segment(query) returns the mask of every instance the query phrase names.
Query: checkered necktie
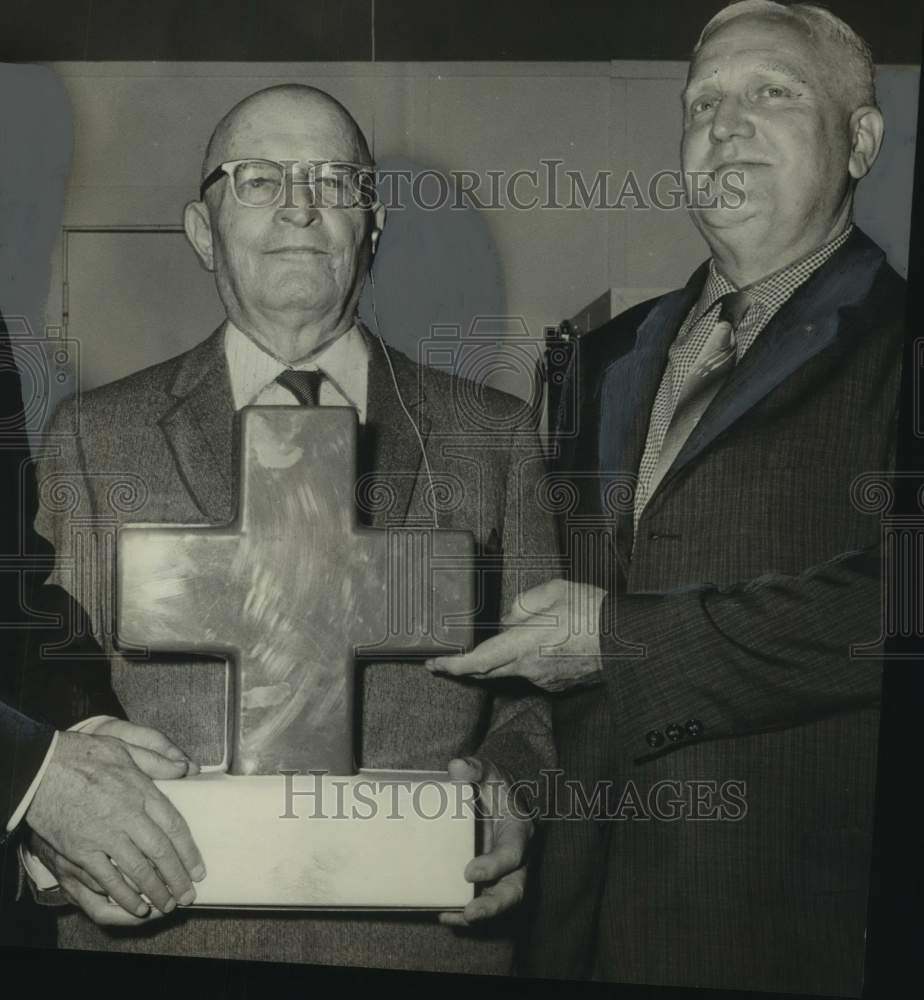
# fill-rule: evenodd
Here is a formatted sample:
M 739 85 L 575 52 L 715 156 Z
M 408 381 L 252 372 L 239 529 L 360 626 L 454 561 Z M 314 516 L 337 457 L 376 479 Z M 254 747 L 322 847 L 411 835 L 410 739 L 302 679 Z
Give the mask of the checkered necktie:
M 737 347 L 735 331 L 750 306 L 750 300 L 746 292 L 736 291 L 722 295 L 719 316 L 712 331 L 704 344 L 698 360 L 683 382 L 671 420 L 661 446 L 657 464 L 652 474 L 648 492 L 650 497 L 673 463 L 687 439 L 735 366 Z

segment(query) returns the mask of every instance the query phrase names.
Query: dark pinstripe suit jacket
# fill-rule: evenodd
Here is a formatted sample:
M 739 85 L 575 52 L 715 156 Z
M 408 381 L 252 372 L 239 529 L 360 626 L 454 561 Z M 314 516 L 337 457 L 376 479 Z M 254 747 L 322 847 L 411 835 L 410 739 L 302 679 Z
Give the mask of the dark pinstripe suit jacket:
M 5 840 L 4 833 L 7 823 L 40 767 L 52 739 L 53 729 L 20 713 L 17 709 L 23 707 L 21 665 L 25 658 L 25 636 L 18 626 L 24 618 L 19 574 L 6 568 L 0 575 L 0 700 L 0 844 Z M 33 512 L 27 508 L 34 495 L 34 477 L 24 423 L 20 378 L 12 352 L 6 324 L 0 314 L 0 475 L 9 503 L 0 522 L 0 555 L 5 559 L 21 558 L 31 546 L 27 545 Z
M 66 727 L 81 718 L 100 713 L 119 714 L 121 710 L 109 687 L 108 665 L 98 656 L 99 648 L 89 639 L 68 642 L 67 622 L 80 615 L 61 588 L 43 584 L 48 574 L 48 550 L 31 530 L 35 511 L 35 477 L 24 422 L 20 380 L 5 323 L 0 315 L 0 486 L 6 497 L 0 529 L 0 554 L 7 563 L 0 574 L 0 944 L 53 944 L 53 924 L 26 900 L 15 902 L 18 879 L 16 850 L 24 824 L 7 836 L 5 827 L 32 783 L 48 751 L 55 727 Z M 55 657 L 42 656 L 44 647 L 56 647 Z
M 636 533 L 622 489 L 638 471 L 652 405 L 669 346 L 706 278 L 703 266 L 684 289 L 630 310 L 579 342 L 573 391 L 562 412 L 576 406 L 579 434 L 562 442 L 560 468 L 581 490 L 564 522 L 566 543 L 577 557 L 590 520 L 616 527 L 602 563 L 573 560 L 576 575 L 604 580 L 608 589 L 605 685 L 559 697 L 554 708 L 556 737 L 565 778 L 615 781 L 609 820 L 548 823 L 526 970 L 537 975 L 584 976 L 658 984 L 856 994 L 861 987 L 881 675 L 878 659 L 850 659 L 851 643 L 875 643 L 881 635 L 880 524 L 852 486 L 861 475 L 892 467 L 903 331 L 904 285 L 868 237 L 858 231 L 780 310 L 725 384 L 644 510 Z M 631 781 L 642 808 L 619 801 Z M 627 657 L 626 642 L 645 645 L 645 656 Z
M 229 521 L 235 510 L 234 458 L 235 420 L 221 329 L 187 353 L 85 394 L 80 405 L 78 435 L 56 440 L 60 454 L 39 464 L 40 507 L 36 527 L 55 544 L 60 557 L 57 578 L 80 599 L 108 651 L 112 650 L 111 558 L 115 527 L 130 522 L 216 523 Z M 422 369 L 394 350 L 392 357 L 403 397 L 426 442 L 432 473 L 453 476 L 460 489 L 450 511 L 440 515 L 440 527 L 470 530 L 496 569 L 486 572 L 484 619 L 489 623 L 531 579 L 516 567 L 517 556 L 546 556 L 539 577 L 553 576 L 557 546 L 551 514 L 520 515 L 544 468 L 544 456 L 524 419 L 521 401 L 488 389 L 483 397 L 440 372 Z M 500 925 L 481 932 L 457 933 L 436 923 L 435 917 L 277 914 L 257 918 L 210 912 L 172 918 L 137 934 L 108 933 L 75 913 L 59 921 L 59 943 L 69 947 L 425 969 L 507 972 L 512 960 L 511 927 Z M 365 664 L 358 680 L 361 744 L 357 757 L 364 767 L 443 769 L 453 756 L 475 754 L 491 759 L 523 777 L 553 762 L 549 714 L 544 700 L 433 676 L 418 663 Z M 180 658 L 131 663 L 114 653 L 112 678 L 130 719 L 162 729 L 204 764 L 221 761 L 225 722 L 224 664 Z M 373 526 L 429 517 L 418 441 L 398 403 L 380 348 L 371 344 L 364 464 L 393 491 L 394 503 L 371 514 Z M 56 415 L 55 428 L 66 428 L 75 415 L 74 403 L 65 403 Z M 75 559 L 76 577 L 66 573 L 69 558 Z

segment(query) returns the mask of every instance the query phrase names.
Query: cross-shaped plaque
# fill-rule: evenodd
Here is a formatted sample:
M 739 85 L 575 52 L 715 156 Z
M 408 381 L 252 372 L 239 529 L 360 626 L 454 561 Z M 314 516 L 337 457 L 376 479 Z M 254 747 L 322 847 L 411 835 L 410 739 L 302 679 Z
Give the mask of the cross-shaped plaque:
M 353 663 L 358 650 L 374 648 L 377 657 L 464 649 L 472 643 L 473 578 L 471 533 L 422 528 L 394 530 L 357 527 L 354 493 L 356 478 L 356 414 L 347 408 L 259 407 L 243 411 L 239 511 L 234 523 L 221 527 L 136 525 L 120 530 L 118 554 L 118 633 L 121 642 L 161 651 L 225 655 L 231 664 L 229 711 L 230 773 L 275 775 L 281 770 L 321 770 L 340 775 L 353 773 Z
M 117 631 L 121 646 L 225 656 L 229 664 L 227 781 L 216 789 L 205 780 L 200 791 L 216 809 L 235 785 L 234 776 L 276 776 L 283 771 L 353 775 L 354 662 L 358 651 L 373 652 L 378 659 L 470 648 L 474 605 L 473 539 L 470 533 L 429 528 L 372 529 L 358 526 L 355 501 L 357 420 L 353 410 L 343 408 L 253 407 L 242 412 L 240 498 L 236 521 L 224 526 L 132 525 L 120 529 L 117 556 Z M 190 780 L 161 784 L 182 796 L 188 810 L 197 808 Z M 456 822 L 455 853 L 471 849 L 471 834 L 459 838 Z M 331 904 L 356 905 L 333 892 Z M 416 835 L 433 838 L 433 823 Z M 246 806 L 239 805 L 235 822 L 248 815 Z M 221 897 L 226 904 L 245 905 L 248 901 Z M 236 791 L 257 787 L 241 781 Z

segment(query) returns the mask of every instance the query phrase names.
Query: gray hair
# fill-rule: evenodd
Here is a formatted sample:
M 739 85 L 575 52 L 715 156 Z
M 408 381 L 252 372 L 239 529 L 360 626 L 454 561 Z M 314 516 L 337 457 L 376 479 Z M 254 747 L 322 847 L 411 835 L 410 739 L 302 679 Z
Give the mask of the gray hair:
M 825 8 L 814 4 L 798 3 L 787 5 L 769 0 L 739 0 L 720 10 L 704 27 L 693 51 L 694 56 L 711 35 L 724 25 L 739 17 L 748 15 L 786 21 L 800 29 L 810 37 L 827 43 L 836 57 L 834 61 L 845 84 L 843 98 L 851 104 L 850 111 L 862 106 L 877 106 L 874 78 L 874 66 L 869 46 L 849 25 Z

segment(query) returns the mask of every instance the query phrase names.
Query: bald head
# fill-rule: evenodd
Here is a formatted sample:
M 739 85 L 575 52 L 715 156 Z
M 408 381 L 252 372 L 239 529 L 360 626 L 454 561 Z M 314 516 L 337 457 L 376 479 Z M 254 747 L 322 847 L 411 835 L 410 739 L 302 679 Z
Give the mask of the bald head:
M 246 148 L 250 141 L 280 126 L 286 131 L 295 129 L 317 134 L 331 151 L 327 158 L 373 165 L 366 139 L 354 118 L 344 106 L 329 94 L 317 88 L 298 84 L 285 84 L 264 89 L 245 98 L 233 107 L 217 124 L 209 140 L 202 166 L 202 180 L 218 165 L 230 159 L 245 158 L 253 154 Z
M 203 198 L 188 202 L 184 210 L 184 226 L 189 241 L 205 267 L 214 274 L 218 293 L 231 323 L 286 363 L 302 359 L 351 327 L 373 251 L 385 222 L 385 207 L 380 204 L 328 204 L 316 196 L 312 180 L 299 176 L 275 193 L 286 195 L 257 206 L 240 200 L 226 173 L 216 169 L 228 161 L 261 160 L 288 165 L 344 161 L 373 166 L 367 143 L 354 118 L 345 107 L 328 94 L 313 87 L 291 84 L 258 91 L 233 107 L 217 125 L 207 147 L 202 170 L 203 179 L 214 176 Z

